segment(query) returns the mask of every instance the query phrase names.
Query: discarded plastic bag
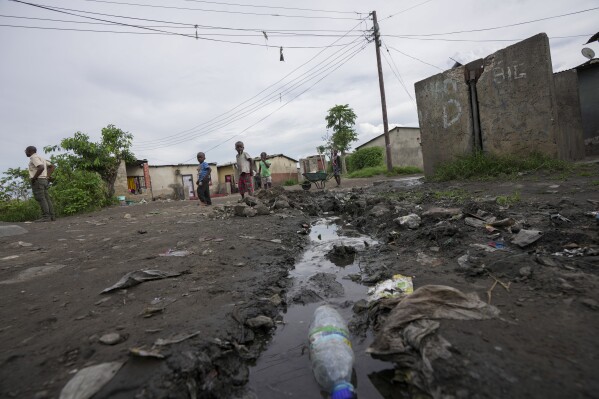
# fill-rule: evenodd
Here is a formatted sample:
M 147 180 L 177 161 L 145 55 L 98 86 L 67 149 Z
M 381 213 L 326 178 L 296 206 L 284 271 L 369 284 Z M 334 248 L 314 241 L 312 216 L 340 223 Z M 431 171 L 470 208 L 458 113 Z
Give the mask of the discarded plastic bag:
M 401 294 L 411 294 L 413 291 L 413 287 L 412 278 L 400 274 L 396 274 L 390 279 L 380 282 L 368 290 L 369 300 L 372 301 L 378 300 L 382 298 L 389 298 L 396 297 Z
M 168 272 L 157 270 L 139 270 L 137 271 L 130 272 L 125 275 L 114 285 L 103 290 L 101 293 L 106 293 L 118 289 L 126 288 L 140 284 L 146 281 L 168 278 L 177 277 L 182 274 L 178 272 Z
M 60 394 L 59 399 L 89 399 L 103 387 L 106 383 L 110 381 L 122 366 L 123 362 L 109 362 L 87 367 L 82 369 L 65 385 Z
M 191 254 L 192 254 L 192 252 L 185 250 L 174 250 L 170 249 L 164 253 L 159 254 L 159 256 L 167 256 L 172 257 L 170 256 L 179 257 L 185 257 Z
M 452 355 L 449 350 L 451 343 L 437 333 L 440 324 L 438 319 L 470 320 L 481 320 L 494 318 L 499 315 L 499 309 L 480 300 L 475 293 L 465 294 L 453 287 L 438 285 L 428 285 L 419 288 L 411 294 L 401 299 L 394 299 L 389 301 L 396 301 L 396 305 L 386 319 L 374 341 L 366 351 L 374 358 L 396 363 L 396 376 L 403 375 L 410 375 L 405 382 L 416 387 L 434 397 L 443 397 L 440 393 L 440 389 L 435 383 L 435 360 L 440 359 L 449 359 Z
M 535 230 L 529 230 L 521 229 L 511 242 L 517 245 L 522 248 L 523 248 L 535 242 L 541 238 L 543 234 L 541 231 Z

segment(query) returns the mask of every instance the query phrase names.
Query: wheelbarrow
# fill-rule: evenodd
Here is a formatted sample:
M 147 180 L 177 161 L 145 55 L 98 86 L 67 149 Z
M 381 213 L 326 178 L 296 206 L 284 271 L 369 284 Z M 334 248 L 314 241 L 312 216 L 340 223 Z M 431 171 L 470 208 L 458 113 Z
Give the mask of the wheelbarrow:
M 326 181 L 330 180 L 333 176 L 333 173 L 329 174 L 323 171 L 318 172 L 308 172 L 301 174 L 304 176 L 305 180 L 301 185 L 304 190 L 309 190 L 313 183 L 317 188 L 321 189 L 325 188 Z

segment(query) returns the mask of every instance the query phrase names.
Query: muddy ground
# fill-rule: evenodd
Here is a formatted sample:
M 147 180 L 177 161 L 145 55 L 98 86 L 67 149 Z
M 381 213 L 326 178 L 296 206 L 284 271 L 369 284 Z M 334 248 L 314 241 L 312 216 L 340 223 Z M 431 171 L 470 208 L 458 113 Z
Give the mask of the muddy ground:
M 430 183 L 418 184 L 417 179 L 346 182 L 333 190 L 278 190 L 257 194 L 259 204 L 249 210 L 236 203 L 239 197 L 218 198 L 212 208 L 200 207 L 197 202 L 158 202 L 105 209 L 96 213 L 60 219 L 52 223 L 16 224 L 27 230 L 25 234 L 0 237 L 0 398 L 58 398 L 62 389 L 81 368 L 116 361 L 118 372 L 92 397 L 103 398 L 256 398 L 248 385 L 249 367 L 256 361 L 287 306 L 297 300 L 288 296 L 292 282 L 287 276 L 305 246 L 310 223 L 324 215 L 339 215 L 346 227 L 371 236 L 379 242 L 358 252 L 362 271 L 357 280 L 369 286 L 399 273 L 413 277 L 414 288 L 437 283 L 471 293 L 500 310 L 499 317 L 486 320 L 441 320 L 437 333 L 449 343 L 451 356 L 434 360 L 426 380 L 407 377 L 418 365 L 390 360 L 391 371 L 373 375 L 382 398 L 431 397 L 532 398 L 597 397 L 599 360 L 599 227 L 590 212 L 599 210 L 598 164 L 592 164 L 568 176 L 537 173 L 506 181 Z M 351 335 L 357 340 L 380 331 L 389 312 L 384 306 L 355 304 Z M 141 270 L 157 270 L 167 273 L 162 278 L 102 293 L 128 273 Z M 511 242 L 521 230 L 540 230 L 538 241 L 522 247 Z M 421 220 L 409 227 L 397 218 L 414 213 Z M 311 300 L 326 302 L 326 294 L 315 292 Z M 504 220 L 493 229 L 487 225 Z

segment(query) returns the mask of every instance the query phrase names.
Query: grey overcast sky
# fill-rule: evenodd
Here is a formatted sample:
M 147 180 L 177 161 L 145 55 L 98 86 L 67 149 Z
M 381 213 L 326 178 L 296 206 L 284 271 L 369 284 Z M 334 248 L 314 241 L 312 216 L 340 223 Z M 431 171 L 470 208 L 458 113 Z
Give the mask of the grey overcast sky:
M 0 0 L 0 133 L 2 140 L 0 172 L 10 167 L 27 167 L 24 147 L 54 145 L 80 131 L 99 141 L 101 129 L 111 123 L 134 135 L 134 155 L 153 164 L 194 163 L 197 151 L 205 151 L 209 162 L 225 163 L 234 160 L 234 142 L 241 139 L 250 155 L 283 153 L 295 159 L 314 154 L 326 131 L 324 119 L 328 109 L 338 104 L 348 104 L 357 114 L 358 145 L 383 132 L 374 43 L 365 39 L 373 24 L 369 12 L 377 11 L 383 44 L 383 65 L 390 126 L 418 126 L 413 83 L 452 67 L 454 60 L 465 63 L 544 31 L 549 36 L 554 71 L 572 68 L 587 60 L 580 54 L 584 44 L 599 28 L 599 0 L 405 0 L 256 1 L 242 0 L 104 0 Z M 586 45 L 599 54 L 598 42 Z M 285 62 L 279 61 L 281 46 Z

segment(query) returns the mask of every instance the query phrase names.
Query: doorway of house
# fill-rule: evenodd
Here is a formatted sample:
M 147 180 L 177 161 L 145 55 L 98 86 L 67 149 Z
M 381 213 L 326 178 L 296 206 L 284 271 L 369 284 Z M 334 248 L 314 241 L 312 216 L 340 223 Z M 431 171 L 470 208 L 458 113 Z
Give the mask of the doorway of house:
M 182 175 L 182 183 L 184 188 L 184 192 L 186 196 L 186 199 L 193 200 L 197 200 L 197 197 L 195 189 L 192 175 Z

